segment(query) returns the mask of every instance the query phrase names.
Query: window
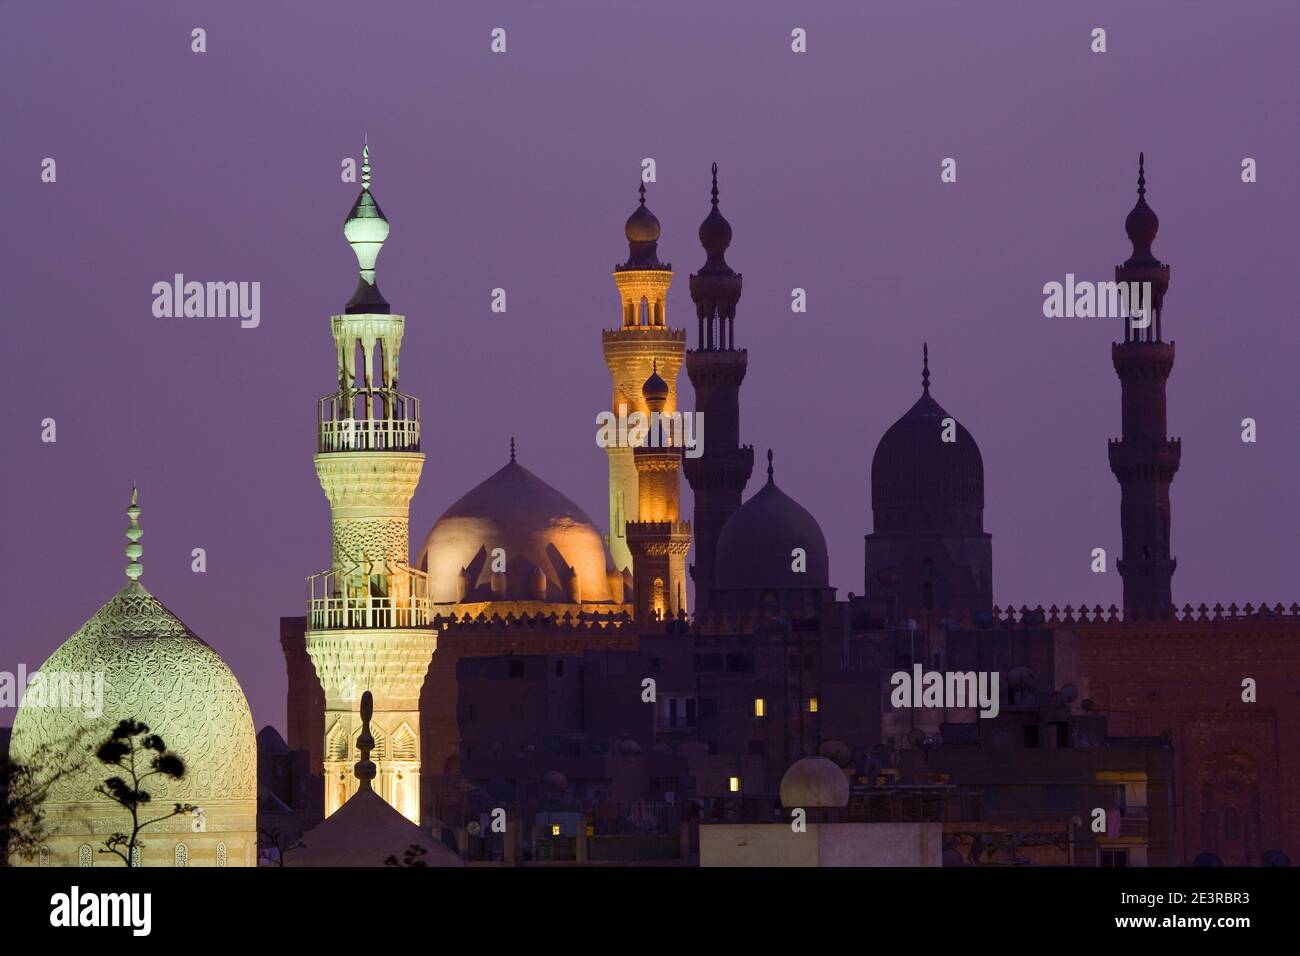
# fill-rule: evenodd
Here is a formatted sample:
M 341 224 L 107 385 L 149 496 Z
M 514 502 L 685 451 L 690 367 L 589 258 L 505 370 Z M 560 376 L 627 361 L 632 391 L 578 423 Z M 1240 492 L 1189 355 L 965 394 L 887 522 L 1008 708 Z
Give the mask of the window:
M 762 718 L 766 716 L 766 703 L 765 699 L 761 697 L 756 697 L 753 702 L 753 713 L 756 718 Z
M 741 789 L 741 778 L 737 776 L 733 776 L 729 778 L 729 790 L 733 793 L 738 793 Z
M 819 699 L 816 697 L 810 697 L 808 703 L 808 713 L 817 713 L 819 710 Z
M 41 846 L 39 852 L 39 867 L 49 867 L 50 863 L 50 850 L 48 846 Z
M 510 678 L 520 678 L 524 677 L 524 662 L 521 660 L 513 659 L 509 661 L 509 666 L 508 674 Z
M 175 867 L 184 867 L 188 866 L 188 848 L 186 844 L 178 842 L 175 846 L 174 855 Z
M 553 823 L 551 826 L 551 835 L 554 837 L 559 837 L 561 834 L 561 825 L 557 823 Z
M 1099 866 L 1104 867 L 1128 867 L 1128 849 L 1101 849 L 1099 852 Z
M 225 867 L 227 864 L 227 848 L 225 842 L 218 842 L 216 849 L 216 863 L 217 867 Z
M 92 857 L 92 850 L 89 844 L 83 844 L 79 847 L 78 856 L 78 867 L 89 867 L 93 866 Z

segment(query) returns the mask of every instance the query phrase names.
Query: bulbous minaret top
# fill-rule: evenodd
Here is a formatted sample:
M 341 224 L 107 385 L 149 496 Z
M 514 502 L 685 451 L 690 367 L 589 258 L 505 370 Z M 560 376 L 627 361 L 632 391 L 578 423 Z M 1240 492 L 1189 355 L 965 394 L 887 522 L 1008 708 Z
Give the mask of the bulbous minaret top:
M 651 411 L 662 411 L 670 393 L 670 389 L 667 383 L 657 372 L 657 359 L 653 361 L 652 372 L 643 385 L 642 393 Z
M 125 549 L 128 562 L 125 574 L 134 585 L 143 574 L 143 569 L 140 559 L 142 555 L 142 546 L 138 543 L 143 533 L 138 521 L 141 510 L 138 504 L 138 489 L 133 485 L 130 504 L 127 511 L 129 519 L 129 525 L 126 531 L 126 536 L 129 542 Z
M 1151 247 L 1159 229 L 1159 219 L 1145 199 L 1146 183 L 1144 168 L 1144 153 L 1139 153 L 1138 201 L 1125 219 L 1125 230 L 1133 246 L 1133 255 L 1126 261 L 1125 266 L 1143 266 L 1158 265 L 1159 263 L 1152 253 Z
M 390 313 L 389 305 L 378 289 L 376 278 L 376 261 L 390 230 L 389 223 L 375 199 L 370 187 L 371 170 L 368 141 L 363 148 L 362 183 L 360 193 L 344 224 L 344 233 L 358 260 L 360 275 L 358 286 L 346 308 L 347 314 Z
M 647 206 L 645 198 L 646 190 L 645 182 L 641 181 L 639 188 L 639 205 L 628 218 L 625 224 L 625 235 L 629 244 L 629 255 L 626 262 L 616 267 L 620 271 L 636 269 L 667 269 L 671 267 L 659 261 L 657 253 L 657 242 L 661 233 L 660 222 Z
M 712 163 L 711 210 L 700 226 L 698 234 L 700 242 L 707 254 L 706 262 L 696 275 L 736 275 L 725 261 L 725 253 L 732 240 L 732 226 L 719 210 L 718 164 Z

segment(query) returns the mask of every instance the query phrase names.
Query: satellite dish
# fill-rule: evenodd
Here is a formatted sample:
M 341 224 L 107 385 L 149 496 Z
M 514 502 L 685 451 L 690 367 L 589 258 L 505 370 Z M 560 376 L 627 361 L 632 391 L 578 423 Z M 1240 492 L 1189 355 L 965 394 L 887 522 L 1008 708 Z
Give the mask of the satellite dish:
M 1075 685 L 1067 683 L 1063 685 L 1060 691 L 1060 697 L 1062 702 L 1066 704 L 1072 703 L 1078 699 L 1078 690 Z
M 847 766 L 852 758 L 852 750 L 847 743 L 837 739 L 827 739 L 822 742 L 818 748 L 818 755 L 827 758 L 841 768 Z
M 629 737 L 620 741 L 618 745 L 619 753 L 624 756 L 634 756 L 640 754 L 642 750 L 641 746 L 638 741 L 633 738 Z
M 1091 712 L 1095 707 L 1095 702 L 1090 698 L 1086 698 L 1082 700 L 1081 705 L 1082 709 L 1086 712 Z
M 1287 867 L 1291 866 L 1291 862 L 1287 854 L 1283 851 L 1275 849 L 1263 852 L 1261 860 L 1262 866 L 1274 866 Z

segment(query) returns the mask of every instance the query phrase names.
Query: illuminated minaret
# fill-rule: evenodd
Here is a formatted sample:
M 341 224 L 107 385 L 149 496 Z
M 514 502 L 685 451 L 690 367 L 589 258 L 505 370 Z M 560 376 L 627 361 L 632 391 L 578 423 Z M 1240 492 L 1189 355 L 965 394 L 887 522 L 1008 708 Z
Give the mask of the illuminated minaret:
M 361 191 L 343 227 L 361 269 L 357 288 L 342 314 L 330 317 L 336 354 L 337 391 L 319 401 L 315 468 L 331 507 L 333 554 L 331 569 L 311 577 L 306 645 L 326 697 L 324 757 L 325 813 L 332 814 L 355 790 L 356 739 L 361 730 L 358 707 L 361 693 L 368 688 L 374 694 L 375 790 L 408 818 L 419 823 L 419 694 L 435 647 L 425 575 L 409 566 L 408 507 L 423 468 L 418 400 L 398 391 L 398 361 L 405 317 L 392 312 L 376 282 L 375 263 L 390 228 L 370 189 L 369 145 L 364 148 Z
M 649 430 L 644 441 L 632 450 L 638 478 L 638 520 L 626 523 L 627 542 L 633 559 L 634 603 L 638 619 L 668 620 L 687 610 L 685 562 L 691 541 L 691 524 L 680 520 L 680 472 L 682 453 L 679 434 L 674 433 L 674 426 L 664 427 L 663 418 L 671 389 L 654 367 L 641 390 L 643 400 L 649 412 Z
M 627 261 L 616 266 L 613 275 L 621 300 L 621 320 L 619 328 L 602 332 L 604 354 L 612 379 L 612 412 L 620 418 L 638 412 L 647 415 L 649 410 L 642 393 L 642 386 L 656 368 L 668 387 L 663 410 L 670 415 L 677 410 L 676 383 L 685 350 L 685 330 L 670 328 L 666 321 L 666 295 L 673 276 L 671 265 L 658 261 L 657 246 L 661 225 L 645 204 L 645 182 L 640 183 L 640 204 L 626 222 L 625 233 L 630 247 Z M 638 478 L 631 446 L 609 446 L 609 548 L 617 570 L 628 570 L 633 563 L 626 537 L 626 523 L 638 517 Z
M 695 559 L 692 573 L 695 584 L 695 610 L 698 615 L 708 610 L 708 595 L 714 583 L 714 566 L 718 537 L 728 518 L 738 509 L 753 466 L 753 447 L 739 445 L 739 390 L 747 369 L 747 351 L 735 348 L 734 321 L 743 278 L 728 265 L 724 256 L 733 236 L 731 226 L 718 209 L 717 163 L 713 167 L 712 208 L 699 229 L 699 239 L 707 254 L 706 263 L 690 279 L 690 294 L 695 303 L 699 329 L 698 348 L 686 354 L 686 369 L 695 392 L 696 407 L 705 424 L 707 438 L 699 457 L 684 459 L 684 472 L 694 494 Z
M 1181 440 L 1167 438 L 1166 384 L 1174 362 L 1174 343 L 1162 340 L 1162 307 L 1170 276 L 1169 266 L 1158 261 L 1150 251 L 1160 223 L 1145 199 L 1144 155 L 1139 156 L 1138 201 L 1126 219 L 1125 227 L 1134 251 L 1128 260 L 1114 270 L 1117 283 L 1150 283 L 1151 297 L 1146 316 L 1136 321 L 1125 317 L 1124 342 L 1112 344 L 1112 360 L 1122 386 L 1122 438 L 1109 441 L 1109 464 L 1121 486 L 1122 555 L 1117 565 L 1123 581 L 1124 609 L 1163 612 L 1172 605 L 1171 581 L 1177 563 L 1170 553 L 1170 485 L 1180 464 Z

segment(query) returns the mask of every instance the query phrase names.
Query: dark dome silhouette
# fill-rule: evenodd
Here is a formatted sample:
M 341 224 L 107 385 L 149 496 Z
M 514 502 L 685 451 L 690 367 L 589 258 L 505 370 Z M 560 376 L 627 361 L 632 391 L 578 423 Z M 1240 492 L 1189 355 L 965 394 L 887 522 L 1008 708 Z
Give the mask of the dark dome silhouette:
M 928 346 L 923 374 L 923 393 L 910 409 L 888 429 L 876 447 L 871 470 L 872 504 L 876 530 L 936 530 L 947 524 L 959 526 L 964 522 L 968 530 L 980 530 L 982 523 L 984 476 L 981 452 L 971 433 L 954 419 L 953 442 L 943 442 L 944 419 L 952 417 L 929 393 Z
M 802 506 L 778 488 L 774 481 L 769 451 L 768 482 L 731 516 L 721 530 L 718 542 L 715 587 L 721 589 L 804 589 L 828 587 L 828 559 L 825 538 L 817 520 Z M 805 572 L 792 570 L 792 552 L 796 547 L 804 550 L 807 562 Z

